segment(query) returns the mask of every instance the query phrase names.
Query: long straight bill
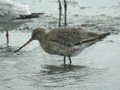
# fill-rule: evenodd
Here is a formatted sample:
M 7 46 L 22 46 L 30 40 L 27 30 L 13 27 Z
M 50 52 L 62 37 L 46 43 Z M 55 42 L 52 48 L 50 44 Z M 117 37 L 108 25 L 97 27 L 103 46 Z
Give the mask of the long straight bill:
M 32 41 L 32 38 L 30 38 L 26 43 L 16 50 L 14 52 L 16 53 L 17 52 L 27 45 Z

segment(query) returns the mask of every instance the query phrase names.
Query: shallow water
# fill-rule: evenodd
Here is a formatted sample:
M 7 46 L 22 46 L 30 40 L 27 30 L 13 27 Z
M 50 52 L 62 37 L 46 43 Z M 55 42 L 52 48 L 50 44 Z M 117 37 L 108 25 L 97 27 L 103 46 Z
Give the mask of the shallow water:
M 10 31 L 10 47 L 6 48 L 5 36 L 5 32 L 1 32 L 0 38 L 0 90 L 120 90 L 119 82 L 120 84 L 120 72 L 119 74 L 120 60 L 119 62 L 120 56 L 119 54 L 120 50 L 120 44 L 119 37 L 120 39 L 119 28 L 120 23 L 119 20 L 119 0 L 110 1 L 108 0 L 105 1 L 103 0 L 76 0 L 69 0 L 69 3 L 71 11 L 69 11 L 69 25 L 84 26 L 82 27 L 86 29 L 92 31 L 101 33 L 102 32 L 112 32 L 113 34 L 109 36 L 102 41 L 97 43 L 92 46 L 87 48 L 77 56 L 72 58 L 73 65 L 63 66 L 63 57 L 54 55 L 50 55 L 44 52 L 37 41 L 32 42 L 18 53 L 13 53 L 13 51 L 23 44 L 27 40 L 28 40 L 31 35 L 32 29 L 36 27 L 41 26 L 47 29 L 52 28 L 57 27 L 58 18 L 57 17 L 58 12 L 56 6 L 57 8 L 57 2 L 54 0 L 35 0 L 30 2 L 23 0 L 20 2 L 30 5 L 35 12 L 40 11 L 46 14 L 38 19 L 36 19 L 29 23 L 23 25 L 16 30 Z M 77 10 L 73 13 L 72 10 Z M 46 6 L 43 4 L 46 3 Z

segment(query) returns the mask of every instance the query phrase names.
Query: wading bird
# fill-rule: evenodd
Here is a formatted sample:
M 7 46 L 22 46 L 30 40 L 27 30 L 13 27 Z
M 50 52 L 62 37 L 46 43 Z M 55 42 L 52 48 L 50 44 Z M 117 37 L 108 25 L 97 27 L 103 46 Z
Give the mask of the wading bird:
M 39 41 L 41 46 L 47 53 L 52 54 L 64 56 L 64 66 L 66 63 L 66 57 L 70 58 L 69 59 L 70 64 L 72 63 L 71 58 L 71 56 L 75 56 L 79 54 L 82 50 L 89 46 L 90 46 L 98 41 L 99 41 L 104 38 L 111 33 L 96 34 L 98 33 L 89 32 L 85 30 L 81 29 L 83 28 L 78 28 L 62 27 L 58 27 L 60 28 L 56 28 L 52 30 L 50 30 L 47 34 L 43 28 L 38 28 L 34 30 L 33 30 L 31 38 L 26 42 L 28 43 L 26 43 L 14 52 L 17 52 L 24 47 L 33 40 L 37 40 Z
M 10 0 L 0 0 L 0 31 L 6 31 L 7 46 L 8 48 L 9 44 L 9 35 L 8 31 L 14 29 L 15 29 L 21 25 L 22 24 L 29 21 L 30 20 L 26 20 L 28 19 L 37 17 L 42 13 L 31 13 L 29 8 L 25 5 L 23 5 L 14 1 Z

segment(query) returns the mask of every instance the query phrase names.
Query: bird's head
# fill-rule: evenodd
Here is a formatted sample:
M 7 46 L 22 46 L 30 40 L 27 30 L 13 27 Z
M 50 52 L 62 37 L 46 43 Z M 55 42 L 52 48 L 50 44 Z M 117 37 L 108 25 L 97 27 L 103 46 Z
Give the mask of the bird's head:
M 42 28 L 37 28 L 33 30 L 31 39 L 34 40 L 39 40 L 43 38 L 45 34 L 45 30 Z
M 18 49 L 14 52 L 17 52 L 27 45 L 33 40 L 42 40 L 43 39 L 45 34 L 45 30 L 42 28 L 37 28 L 33 30 L 31 38 L 23 45 Z

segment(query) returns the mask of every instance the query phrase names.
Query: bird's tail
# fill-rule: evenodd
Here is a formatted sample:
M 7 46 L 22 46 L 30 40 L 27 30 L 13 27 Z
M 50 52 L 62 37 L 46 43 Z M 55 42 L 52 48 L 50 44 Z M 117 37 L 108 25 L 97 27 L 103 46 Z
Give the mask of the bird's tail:
M 99 35 L 99 39 L 102 39 L 111 34 L 109 33 L 104 33 Z
M 26 19 L 37 18 L 41 15 L 45 13 L 32 13 L 28 15 L 18 15 L 20 16 L 15 19 Z
M 107 36 L 111 34 L 109 33 L 102 33 L 104 34 L 99 34 L 98 36 L 86 39 L 77 43 L 75 43 L 75 45 L 79 45 L 85 43 L 93 42 L 96 43 L 93 41 L 99 41 L 106 37 Z

